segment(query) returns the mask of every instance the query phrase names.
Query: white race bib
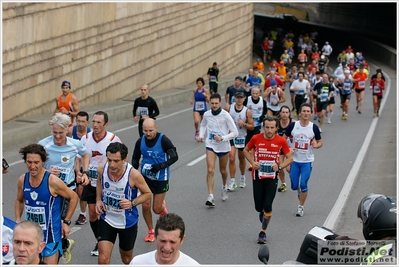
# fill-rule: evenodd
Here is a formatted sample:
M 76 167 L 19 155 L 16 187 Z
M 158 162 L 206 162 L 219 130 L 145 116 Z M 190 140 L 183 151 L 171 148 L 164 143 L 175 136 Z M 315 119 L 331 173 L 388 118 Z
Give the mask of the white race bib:
M 26 220 L 28 220 L 37 223 L 42 229 L 43 230 L 47 230 L 46 223 L 45 207 L 37 207 L 25 206 L 25 214 Z
M 273 170 L 272 166 L 275 162 L 274 161 L 260 160 L 260 162 L 259 175 L 260 179 L 271 178 L 275 178 L 275 175 L 277 173 Z

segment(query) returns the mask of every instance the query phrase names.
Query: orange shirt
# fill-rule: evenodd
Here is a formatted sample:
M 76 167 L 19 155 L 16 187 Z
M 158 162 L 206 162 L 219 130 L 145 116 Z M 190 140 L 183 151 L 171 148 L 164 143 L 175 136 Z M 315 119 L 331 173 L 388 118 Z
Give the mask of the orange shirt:
M 306 54 L 302 53 L 300 54 L 299 54 L 298 58 L 300 63 L 302 63 L 306 62 L 307 56 Z
M 357 81 L 356 80 L 355 89 L 365 89 L 366 85 L 365 79 L 366 80 L 368 76 L 365 72 L 361 73 L 360 72 L 356 72 L 353 76 L 353 79 L 359 79 L 361 80 Z
M 255 62 L 252 67 L 253 70 L 255 67 L 260 71 L 263 71 L 264 67 L 264 63 L 260 62 Z
M 278 75 L 281 77 L 283 77 L 282 80 L 282 81 L 286 81 L 287 71 L 286 72 L 287 68 L 283 65 L 279 66 L 279 68 L 277 68 Z
M 71 111 L 73 112 L 74 111 L 73 108 L 72 102 L 71 102 L 73 95 L 72 93 L 69 93 L 67 97 L 66 101 L 62 101 L 63 95 L 62 93 L 58 98 L 57 105 L 60 112 L 61 110 L 62 106 L 63 107 L 67 110 L 71 112 Z M 72 126 L 72 125 L 74 121 L 74 117 L 71 117 L 71 124 L 68 126 Z

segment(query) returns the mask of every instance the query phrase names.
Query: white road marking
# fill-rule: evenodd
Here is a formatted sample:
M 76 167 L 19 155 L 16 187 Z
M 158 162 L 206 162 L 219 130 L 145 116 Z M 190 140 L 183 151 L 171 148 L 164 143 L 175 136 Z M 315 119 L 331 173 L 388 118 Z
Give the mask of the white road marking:
M 357 175 L 371 141 L 373 135 L 378 121 L 378 117 L 375 117 L 372 122 L 369 129 L 364 142 L 357 156 L 353 166 L 349 174 L 333 207 L 326 219 L 323 226 L 332 230 L 333 230 L 340 215 L 346 203 L 353 185 L 355 179 Z M 380 112 L 381 113 L 383 109 L 387 99 L 390 91 L 391 81 L 390 77 L 385 72 L 384 75 L 387 81 L 386 92 L 381 103 Z M 380 68 L 372 63 L 377 69 Z
M 206 156 L 206 154 L 203 155 L 195 160 L 187 164 L 187 166 L 193 166 L 194 165 L 205 158 Z
M 192 110 L 192 106 L 191 108 L 184 109 L 162 117 L 156 119 L 157 121 L 168 118 L 175 115 L 179 114 L 186 111 Z M 138 126 L 138 124 L 137 124 L 127 127 L 114 131 L 113 132 L 113 133 L 117 133 L 127 130 L 131 129 Z

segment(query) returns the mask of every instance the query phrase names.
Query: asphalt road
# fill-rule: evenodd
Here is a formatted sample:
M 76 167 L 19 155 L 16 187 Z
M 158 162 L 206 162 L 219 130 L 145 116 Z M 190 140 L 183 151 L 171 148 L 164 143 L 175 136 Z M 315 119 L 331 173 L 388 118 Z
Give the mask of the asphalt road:
M 222 203 L 220 195 L 221 179 L 219 172 L 215 171 L 215 209 L 204 206 L 207 197 L 206 180 L 206 163 L 203 157 L 205 150 L 204 143 L 198 144 L 194 141 L 194 131 L 191 107 L 188 101 L 163 110 L 157 121 L 158 129 L 169 137 L 177 148 L 179 159 L 171 168 L 170 191 L 165 195 L 169 212 L 176 212 L 185 219 L 187 238 L 181 250 L 203 264 L 259 264 L 257 257 L 259 246 L 256 242 L 260 227 L 257 213 L 254 209 L 250 172 L 246 171 L 247 187 L 243 189 L 239 188 L 230 193 L 227 201 Z M 315 225 L 323 225 L 339 194 L 362 146 L 373 120 L 373 111 L 370 91 L 366 90 L 363 114 L 357 114 L 355 110 L 356 103 L 354 95 L 351 101 L 348 121 L 342 121 L 339 106 L 339 97 L 336 97 L 336 104 L 332 123 L 323 125 L 323 147 L 315 152 L 315 160 L 312 174 L 309 184 L 309 194 L 305 207 L 305 217 L 295 217 L 295 211 L 298 204 L 296 192 L 289 190 L 284 193 L 277 193 L 273 207 L 273 217 L 267 231 L 272 264 L 280 264 L 286 260 L 295 259 L 304 236 Z M 11 166 L 10 172 L 3 177 L 3 215 L 14 218 L 14 203 L 16 191 L 16 179 L 27 170 L 21 161 L 16 149 L 9 151 L 4 151 Z M 97 258 L 89 255 L 95 243 L 90 227 L 87 223 L 83 226 L 73 226 L 70 238 L 76 240 L 71 264 L 97 264 Z M 108 130 L 117 134 L 128 147 L 131 152 L 138 137 L 137 125 L 130 120 L 116 122 L 110 121 Z M 139 222 L 139 230 L 134 251 L 136 255 L 155 249 L 155 243 L 146 243 L 143 239 L 148 230 L 142 218 Z M 396 112 L 392 105 L 396 105 L 395 83 L 392 83 L 387 105 L 389 112 Z M 113 249 L 111 264 L 122 264 L 117 247 Z M 393 136 L 386 127 L 390 122 L 385 120 L 383 124 L 378 123 L 378 131 Z M 76 210 L 73 219 L 77 219 L 80 210 Z M 371 73 L 374 73 L 377 66 L 373 64 Z M 365 190 L 362 195 L 369 193 L 366 189 L 358 189 Z M 153 216 L 154 226 L 157 216 Z M 358 224 L 355 228 L 361 233 Z M 381 117 L 386 116 L 382 110 Z M 225 87 L 219 90 L 224 93 Z M 235 178 L 239 178 L 238 171 Z

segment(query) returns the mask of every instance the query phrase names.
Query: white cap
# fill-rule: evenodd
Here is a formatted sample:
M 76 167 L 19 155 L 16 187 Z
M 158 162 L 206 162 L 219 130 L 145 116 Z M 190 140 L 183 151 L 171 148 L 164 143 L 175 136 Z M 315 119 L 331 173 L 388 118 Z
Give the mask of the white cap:
M 344 73 L 346 74 L 350 74 L 350 71 L 349 70 L 345 70 Z

